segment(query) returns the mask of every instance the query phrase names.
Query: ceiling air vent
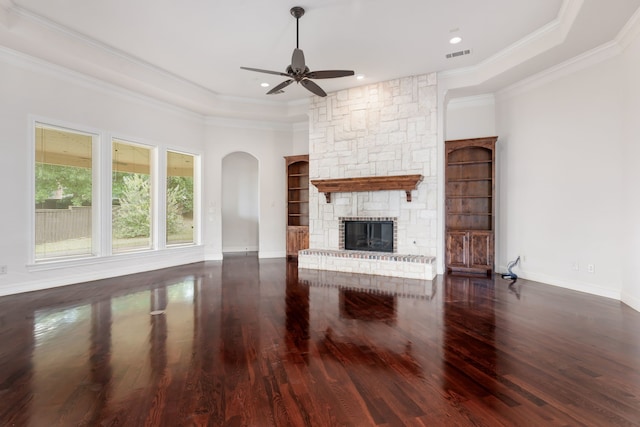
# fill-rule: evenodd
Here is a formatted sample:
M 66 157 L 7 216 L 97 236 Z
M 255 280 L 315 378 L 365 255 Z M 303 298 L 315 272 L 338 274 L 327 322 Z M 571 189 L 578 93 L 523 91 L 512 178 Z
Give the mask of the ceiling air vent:
M 468 50 L 463 50 L 446 54 L 446 58 L 449 59 L 461 56 L 468 55 L 471 53 L 471 50 L 467 49 Z

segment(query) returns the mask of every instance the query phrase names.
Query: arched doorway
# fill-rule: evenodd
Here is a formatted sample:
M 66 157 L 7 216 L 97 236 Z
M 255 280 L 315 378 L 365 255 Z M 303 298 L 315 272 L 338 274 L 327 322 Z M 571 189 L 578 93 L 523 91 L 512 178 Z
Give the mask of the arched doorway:
M 258 177 L 259 167 L 258 160 L 250 154 L 243 152 L 234 152 L 224 157 L 222 161 L 222 249 L 223 253 L 246 252 L 257 252 L 259 248 L 259 185 Z

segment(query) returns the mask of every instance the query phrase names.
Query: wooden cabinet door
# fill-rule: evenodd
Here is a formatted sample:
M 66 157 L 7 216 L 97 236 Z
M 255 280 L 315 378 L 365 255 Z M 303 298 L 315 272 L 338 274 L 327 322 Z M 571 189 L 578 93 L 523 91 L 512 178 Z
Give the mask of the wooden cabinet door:
M 463 231 L 459 232 L 455 231 L 451 231 L 446 233 L 446 266 L 449 268 L 454 268 L 458 267 L 463 268 L 468 267 L 469 248 L 468 245 L 468 232 Z
M 308 227 L 302 226 L 287 226 L 286 252 L 288 257 L 298 257 L 298 250 L 307 249 L 309 246 L 309 236 Z
M 298 246 L 297 250 L 307 249 L 309 248 L 309 232 L 308 227 L 304 227 L 304 228 L 301 227 L 298 232 Z M 297 255 L 297 251 L 296 252 L 296 257 Z
M 297 252 L 298 230 L 296 227 L 288 227 L 287 230 L 286 248 L 287 256 L 289 257 L 293 256 L 297 256 Z
M 494 237 L 493 232 L 481 231 L 471 231 L 469 234 L 469 267 L 474 268 L 490 270 L 493 271 Z

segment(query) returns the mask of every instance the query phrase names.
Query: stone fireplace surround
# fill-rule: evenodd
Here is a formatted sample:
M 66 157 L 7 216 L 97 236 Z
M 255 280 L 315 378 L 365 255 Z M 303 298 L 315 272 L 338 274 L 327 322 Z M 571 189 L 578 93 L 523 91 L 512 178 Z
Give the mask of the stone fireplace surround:
M 435 276 L 435 260 L 437 232 L 437 77 L 433 74 L 413 76 L 332 93 L 324 98 L 312 98 L 309 112 L 309 175 L 312 185 L 309 189 L 309 249 L 299 252 L 298 263 L 299 268 L 406 278 L 431 281 Z M 344 250 L 344 242 L 339 238 L 341 218 L 396 218 L 394 253 L 385 253 Z M 382 182 L 400 177 L 420 176 L 415 186 L 408 188 L 331 188 L 344 181 L 368 182 L 374 179 Z M 327 188 L 315 187 L 320 184 Z

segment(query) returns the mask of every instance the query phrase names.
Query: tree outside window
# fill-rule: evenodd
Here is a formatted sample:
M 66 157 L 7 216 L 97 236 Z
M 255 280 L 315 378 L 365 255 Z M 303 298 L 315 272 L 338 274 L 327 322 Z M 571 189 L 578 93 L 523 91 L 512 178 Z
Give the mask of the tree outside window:
M 151 148 L 120 140 L 113 140 L 112 145 L 112 252 L 116 253 L 137 250 L 151 249 L 153 245 L 152 230 L 152 210 L 151 165 Z
M 166 196 L 167 202 L 166 211 L 167 245 L 194 243 L 194 166 L 195 156 L 187 154 L 169 151 L 167 154 L 167 191 Z
M 92 205 L 94 186 L 92 173 L 93 167 L 93 146 L 95 135 L 72 130 L 53 127 L 37 123 L 35 130 L 35 260 L 42 260 L 74 256 L 87 256 L 93 254 L 93 236 Z

